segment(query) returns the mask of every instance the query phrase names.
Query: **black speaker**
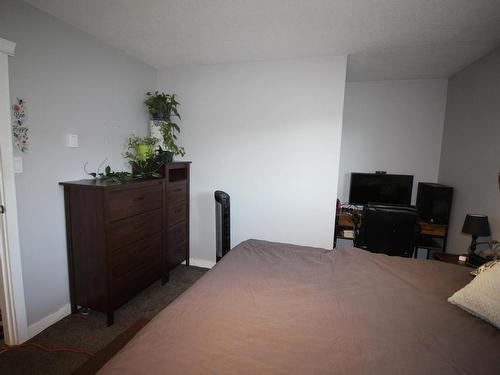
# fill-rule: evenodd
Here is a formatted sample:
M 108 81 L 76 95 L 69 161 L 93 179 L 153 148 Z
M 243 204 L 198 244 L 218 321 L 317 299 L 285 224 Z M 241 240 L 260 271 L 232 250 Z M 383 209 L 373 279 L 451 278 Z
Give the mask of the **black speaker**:
M 420 182 L 418 185 L 417 199 L 416 204 L 420 219 L 430 223 L 447 225 L 449 222 L 453 192 L 453 188 L 445 185 L 434 183 L 428 183 Z

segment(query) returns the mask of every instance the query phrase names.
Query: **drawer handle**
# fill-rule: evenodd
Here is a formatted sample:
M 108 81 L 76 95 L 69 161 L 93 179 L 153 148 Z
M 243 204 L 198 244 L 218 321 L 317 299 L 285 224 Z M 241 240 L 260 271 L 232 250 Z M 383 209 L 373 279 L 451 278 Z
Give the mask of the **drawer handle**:
M 177 192 L 179 192 L 183 190 L 181 188 L 177 188 L 172 191 Z
M 181 212 L 181 209 L 178 209 L 174 210 L 174 213 L 178 213 Z
M 143 196 L 138 197 L 134 198 L 135 203 L 136 202 L 141 201 L 143 201 L 145 197 Z
M 149 246 L 147 246 L 142 248 L 141 248 L 136 251 L 137 253 L 141 253 L 149 249 Z
M 142 223 L 138 224 L 135 224 L 135 229 L 143 229 L 145 227 L 146 223 Z

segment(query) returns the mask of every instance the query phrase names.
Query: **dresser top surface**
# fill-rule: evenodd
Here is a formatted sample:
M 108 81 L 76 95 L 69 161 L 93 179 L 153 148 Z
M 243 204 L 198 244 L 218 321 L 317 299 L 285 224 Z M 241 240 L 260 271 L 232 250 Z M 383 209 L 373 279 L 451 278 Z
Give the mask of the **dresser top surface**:
M 134 180 L 126 182 L 115 182 L 103 179 L 85 179 L 59 182 L 60 185 L 67 186 L 76 186 L 92 188 L 122 187 L 131 186 L 135 184 L 153 184 L 156 182 L 162 181 L 165 178 L 152 178 L 150 179 Z M 188 168 L 192 161 L 174 161 L 163 165 L 163 172 L 165 169 L 170 170 Z
M 65 186 L 76 186 L 102 188 L 109 187 L 126 186 L 130 186 L 140 184 L 146 184 L 146 185 L 150 184 L 161 183 L 162 178 L 155 179 L 139 180 L 134 180 L 126 182 L 114 182 L 101 179 L 86 179 L 71 181 L 60 182 L 59 184 Z

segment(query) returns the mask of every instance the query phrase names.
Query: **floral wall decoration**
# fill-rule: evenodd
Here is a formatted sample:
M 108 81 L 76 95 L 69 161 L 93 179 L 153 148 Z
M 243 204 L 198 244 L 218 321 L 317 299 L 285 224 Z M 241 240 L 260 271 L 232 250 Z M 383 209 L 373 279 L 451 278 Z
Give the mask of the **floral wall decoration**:
M 13 122 L 12 126 L 13 136 L 13 140 L 15 145 L 21 152 L 25 152 L 28 150 L 29 142 L 28 128 L 25 123 L 27 117 L 26 112 L 26 102 L 20 98 L 16 98 L 16 104 L 12 105 Z

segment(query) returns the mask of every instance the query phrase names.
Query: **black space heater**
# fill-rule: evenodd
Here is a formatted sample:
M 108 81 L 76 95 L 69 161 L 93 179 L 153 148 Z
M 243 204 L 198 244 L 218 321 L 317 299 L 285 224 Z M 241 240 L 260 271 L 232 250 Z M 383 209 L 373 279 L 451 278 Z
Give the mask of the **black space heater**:
M 216 211 L 216 261 L 218 262 L 230 249 L 230 197 L 227 193 L 218 190 L 214 192 Z

